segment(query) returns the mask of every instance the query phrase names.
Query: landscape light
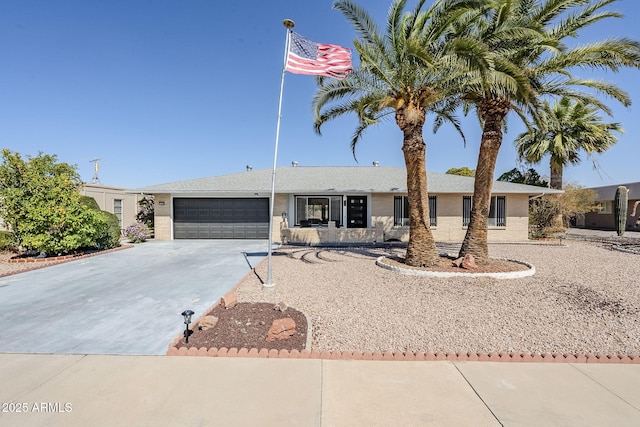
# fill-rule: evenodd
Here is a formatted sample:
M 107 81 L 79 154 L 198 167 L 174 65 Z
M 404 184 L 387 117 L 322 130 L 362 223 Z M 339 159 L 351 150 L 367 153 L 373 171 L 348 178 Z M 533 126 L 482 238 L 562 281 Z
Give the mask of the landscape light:
M 189 329 L 189 325 L 191 322 L 191 318 L 194 313 L 192 310 L 186 310 L 181 313 L 184 318 L 185 329 L 184 334 L 185 338 L 185 342 L 188 343 L 188 339 L 191 332 Z

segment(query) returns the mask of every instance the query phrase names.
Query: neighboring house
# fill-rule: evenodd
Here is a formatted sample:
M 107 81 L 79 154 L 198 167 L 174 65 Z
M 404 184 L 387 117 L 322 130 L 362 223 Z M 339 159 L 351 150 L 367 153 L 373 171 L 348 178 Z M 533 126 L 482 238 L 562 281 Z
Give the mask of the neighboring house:
M 92 197 L 96 200 L 100 209 L 115 214 L 118 219 L 122 230 L 133 223 L 137 222 L 135 217 L 138 211 L 138 201 L 142 199 L 144 195 L 137 193 L 125 192 L 128 191 L 124 188 L 98 184 L 84 183 L 80 189 L 80 194 Z
M 277 167 L 276 175 L 273 226 L 273 241 L 310 244 L 398 241 L 408 241 L 408 206 L 406 194 L 406 173 L 404 168 L 374 166 L 370 167 L 292 167 Z M 272 169 L 254 170 L 249 169 L 245 172 L 138 188 L 130 191 L 155 195 L 155 238 L 160 240 L 181 239 L 268 239 Z M 428 173 L 428 182 L 431 222 L 434 238 L 438 241 L 463 241 L 471 209 L 474 178 L 455 175 Z M 491 212 L 489 216 L 489 239 L 494 242 L 523 241 L 528 240 L 528 197 L 560 191 L 544 188 L 504 182 L 494 182 Z
M 590 188 L 597 192 L 596 199 L 599 205 L 598 211 L 587 213 L 584 216 L 584 220 L 579 219 L 575 226 L 592 229 L 615 230 L 615 224 L 613 208 L 616 191 L 619 185 Z M 640 229 L 640 182 L 634 182 L 636 183 L 620 184 L 628 188 L 628 209 L 626 227 L 625 229 L 631 231 Z

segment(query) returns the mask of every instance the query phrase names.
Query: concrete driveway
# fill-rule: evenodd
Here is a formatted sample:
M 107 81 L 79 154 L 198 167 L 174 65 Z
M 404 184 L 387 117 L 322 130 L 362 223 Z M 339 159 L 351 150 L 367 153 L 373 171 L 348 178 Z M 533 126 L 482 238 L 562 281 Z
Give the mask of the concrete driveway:
M 165 353 L 169 344 L 184 330 L 182 311 L 189 308 L 195 312 L 194 320 L 201 315 L 250 271 L 250 263 L 253 267 L 266 256 L 268 241 L 209 240 L 203 241 L 177 240 L 173 241 L 150 241 L 132 248 L 78 260 L 0 279 L 0 352 L 72 354 L 117 354 L 160 355 Z

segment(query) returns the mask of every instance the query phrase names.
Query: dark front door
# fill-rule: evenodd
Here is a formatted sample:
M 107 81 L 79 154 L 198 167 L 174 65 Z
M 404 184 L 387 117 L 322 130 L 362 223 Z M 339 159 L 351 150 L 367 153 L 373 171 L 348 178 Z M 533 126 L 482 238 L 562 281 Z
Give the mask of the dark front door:
M 347 228 L 367 228 L 367 196 L 347 196 Z

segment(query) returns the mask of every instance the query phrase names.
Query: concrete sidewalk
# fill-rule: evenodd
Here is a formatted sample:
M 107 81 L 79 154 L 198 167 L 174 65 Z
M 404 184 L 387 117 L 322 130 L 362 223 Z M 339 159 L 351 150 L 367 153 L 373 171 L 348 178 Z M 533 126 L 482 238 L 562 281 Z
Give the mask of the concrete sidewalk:
M 221 426 L 472 426 L 636 426 L 640 424 L 640 365 L 461 362 L 423 362 L 359 361 L 309 359 L 262 359 L 141 356 L 10 354 L 0 354 L 0 426 Z

